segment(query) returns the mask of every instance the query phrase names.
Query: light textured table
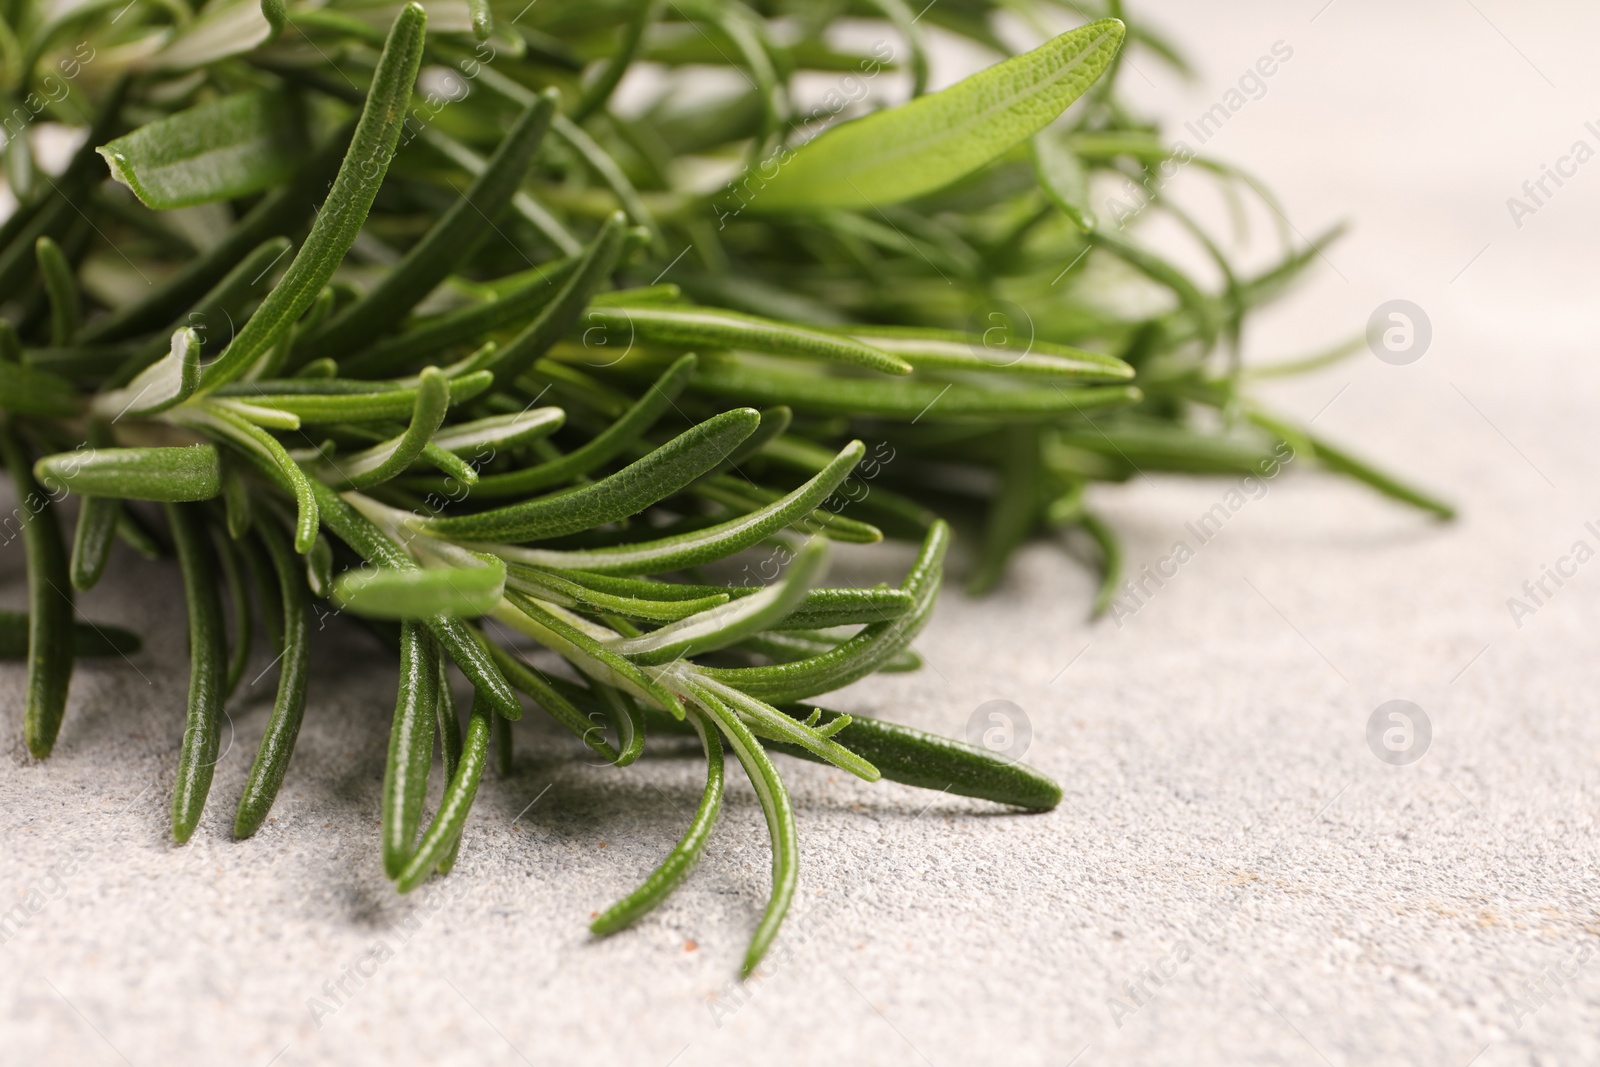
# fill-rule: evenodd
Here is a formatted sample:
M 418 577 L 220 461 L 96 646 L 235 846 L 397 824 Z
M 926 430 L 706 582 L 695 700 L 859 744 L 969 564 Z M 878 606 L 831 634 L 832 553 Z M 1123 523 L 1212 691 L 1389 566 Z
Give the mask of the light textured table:
M 18 668 L 0 667 L 0 906 L 25 905 L 0 944 L 0 1059 L 7 1063 L 813 1064 L 1423 1064 L 1447 1067 L 1600 1063 L 1600 916 L 1596 912 L 1598 562 L 1586 565 L 1518 628 L 1505 602 L 1600 524 L 1594 477 L 1600 373 L 1594 326 L 1600 162 L 1588 163 L 1517 229 L 1504 202 L 1600 119 L 1593 9 L 1492 0 L 1399 4 L 1311 0 L 1176 9 L 1164 17 L 1203 64 L 1202 81 L 1184 88 L 1136 53 L 1132 90 L 1178 123 L 1198 116 L 1280 39 L 1294 54 L 1207 147 L 1262 173 L 1303 235 L 1346 217 L 1359 224 L 1306 289 L 1247 338 L 1252 357 L 1289 356 L 1357 331 L 1384 300 L 1415 300 L 1434 324 L 1432 348 L 1410 367 L 1359 359 L 1270 392 L 1281 406 L 1458 500 L 1464 520 L 1441 527 L 1330 478 L 1291 469 L 1245 506 L 1125 625 L 1084 621 L 1090 578 L 1052 545 L 1031 547 L 999 595 L 976 603 L 951 593 L 918 645 L 930 669 L 860 683 L 832 703 L 957 735 L 983 700 L 1012 699 L 1034 730 L 1028 760 L 1064 781 L 1067 800 L 1051 815 L 1023 816 L 786 761 L 803 837 L 801 897 L 761 981 L 731 981 L 768 883 L 765 836 L 751 790 L 738 776 L 706 860 L 666 906 L 625 934 L 597 944 L 583 930 L 589 915 L 635 885 L 679 831 L 700 790 L 699 761 L 663 755 L 622 773 L 589 766 L 558 731 L 528 719 L 513 776 L 482 789 L 455 875 L 401 900 L 376 863 L 377 808 L 393 673 L 358 635 L 332 631 L 316 645 L 315 696 L 273 822 L 248 844 L 230 841 L 231 808 L 268 709 L 267 681 L 235 702 L 209 809 L 187 848 L 169 845 L 165 819 L 182 716 L 183 630 L 173 575 L 153 568 L 84 597 L 85 613 L 141 630 L 148 644 L 133 662 L 84 665 L 54 758 L 41 766 L 23 757 Z M 1152 478 L 1100 496 L 1138 567 L 1161 559 L 1230 484 Z M 1365 741 L 1372 710 L 1397 697 L 1417 702 L 1432 723 L 1432 747 L 1409 767 L 1380 764 Z M 892 550 L 844 560 L 849 574 L 892 577 L 906 555 Z M 22 602 L 20 552 L 0 550 L 0 603 Z

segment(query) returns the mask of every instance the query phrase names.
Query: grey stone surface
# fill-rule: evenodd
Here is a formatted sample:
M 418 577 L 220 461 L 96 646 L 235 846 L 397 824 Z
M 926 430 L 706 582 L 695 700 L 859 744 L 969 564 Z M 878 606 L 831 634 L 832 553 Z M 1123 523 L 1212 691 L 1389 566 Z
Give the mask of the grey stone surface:
M 1303 235 L 1347 216 L 1360 224 L 1307 289 L 1246 339 L 1250 355 L 1275 358 L 1359 333 L 1380 303 L 1407 298 L 1430 315 L 1434 339 L 1423 359 L 1398 367 L 1368 356 L 1269 391 L 1277 404 L 1459 501 L 1464 519 L 1444 527 L 1293 463 L 1201 546 L 1184 527 L 1227 497 L 1231 483 L 1150 478 L 1098 495 L 1137 570 L 1188 538 L 1195 555 L 1124 624 L 1084 620 L 1091 580 L 1057 545 L 1032 546 L 997 597 L 974 602 L 950 593 L 918 646 L 929 669 L 861 682 L 832 703 L 959 736 L 984 700 L 1014 700 L 1031 720 L 1030 761 L 1066 783 L 1059 811 L 1031 817 L 786 761 L 802 833 L 801 899 L 760 981 L 732 981 L 766 889 L 768 854 L 754 794 L 737 775 L 707 859 L 667 905 L 627 933 L 595 943 L 584 923 L 646 873 L 683 825 L 699 791 L 698 761 L 666 750 L 623 772 L 587 766 L 575 744 L 530 717 L 519 729 L 516 773 L 482 789 L 456 873 L 405 899 L 392 895 L 377 864 L 377 805 L 393 679 L 360 635 L 333 629 L 317 642 L 313 704 L 272 823 L 247 844 L 230 841 L 231 808 L 270 704 L 269 678 L 235 701 L 209 809 L 187 848 L 167 843 L 166 812 L 182 718 L 183 630 L 174 574 L 141 563 L 83 600 L 85 613 L 142 631 L 142 654 L 81 669 L 56 756 L 42 765 L 25 758 L 20 736 L 20 669 L 0 666 L 0 905 L 38 905 L 0 944 L 0 1059 L 7 1063 L 868 1064 L 1425 1064 L 1446 1067 L 1600 1063 L 1595 817 L 1600 741 L 1593 670 L 1600 564 L 1585 564 L 1518 626 L 1506 603 L 1600 524 L 1593 472 L 1600 380 L 1592 322 L 1600 163 L 1586 164 L 1517 228 L 1504 201 L 1584 138 L 1600 78 L 1585 51 L 1600 25 L 1579 5 L 1235 3 L 1165 14 L 1206 72 L 1184 89 L 1136 52 L 1142 95 L 1178 123 L 1203 112 L 1279 39 L 1295 53 L 1206 147 L 1261 172 Z M 1381 763 L 1367 745 L 1368 718 L 1391 699 L 1413 700 L 1431 721 L 1431 747 L 1409 767 Z M 893 577 L 907 555 L 893 548 L 843 560 L 850 575 Z M 21 603 L 21 553 L 0 548 L 0 605 Z

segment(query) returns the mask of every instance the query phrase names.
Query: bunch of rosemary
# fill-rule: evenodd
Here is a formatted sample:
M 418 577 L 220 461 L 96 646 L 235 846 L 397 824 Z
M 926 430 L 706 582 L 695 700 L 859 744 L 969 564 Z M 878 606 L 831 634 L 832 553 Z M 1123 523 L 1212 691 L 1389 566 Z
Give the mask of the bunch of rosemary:
M 622 0 L 552 3 L 229 0 L 91 1 L 62 12 L 37 0 L 0 0 L 8 187 L 17 204 L 0 229 L 0 457 L 15 482 L 31 609 L 0 617 L 0 654 L 26 656 L 25 739 L 35 756 L 48 756 L 60 728 L 74 657 L 136 648 L 133 634 L 76 622 L 71 595 L 99 581 L 117 539 L 148 556 L 176 553 L 188 606 L 191 684 L 171 809 L 175 839 L 191 836 L 209 793 L 221 717 L 261 626 L 277 659 L 278 695 L 236 811 L 237 837 L 259 828 L 285 776 L 307 700 L 310 610 L 321 599 L 362 618 L 399 653 L 399 683 L 382 798 L 382 864 L 402 892 L 451 867 L 490 752 L 507 768 L 522 693 L 618 768 L 637 760 L 649 730 L 693 732 L 706 752 L 707 784 L 690 828 L 646 883 L 594 921 L 597 934 L 619 929 L 664 899 L 708 842 L 723 792 L 725 744 L 754 783 L 773 841 L 772 895 L 744 962 L 752 969 L 774 936 L 797 883 L 795 816 L 769 752 L 785 752 L 848 770 L 1044 811 L 1059 802 L 1060 787 L 1028 767 L 902 726 L 818 709 L 809 700 L 877 671 L 915 668 L 911 642 L 931 613 L 953 522 L 976 528 L 972 589 L 993 587 L 1017 546 L 1042 529 L 1079 528 L 1099 547 L 1102 609 L 1120 581 L 1116 537 L 1086 506 L 1086 486 L 1152 470 L 1249 474 L 1288 448 L 1442 516 L 1444 506 L 1262 409 L 1241 393 L 1237 346 L 1245 314 L 1280 291 L 1316 257 L 1315 241 L 1258 276 L 1239 276 L 1214 241 L 1161 195 L 1170 169 L 1193 162 L 1229 187 L 1256 187 L 1233 169 L 1170 147 L 1115 97 L 1114 74 L 1126 41 L 1180 64 L 1162 40 L 1120 22 L 1120 7 L 940 92 L 925 93 L 924 25 L 1010 55 L 994 26 L 1002 8 L 1042 28 L 1052 4 L 946 0 L 915 13 L 903 1 Z M 1212 257 L 1224 285 L 1214 293 L 1089 209 L 1089 180 L 1107 172 L 1140 185 L 1139 209 L 1175 215 Z M 922 544 L 899 587 L 821 586 L 830 541 L 873 543 L 888 535 Z M 810 134 L 860 110 L 876 77 L 909 70 L 912 101 Z M 638 66 L 663 86 L 644 112 L 613 108 L 613 91 Z M 75 130 L 80 146 L 62 168 L 34 160 L 45 126 Z M 1129 318 L 1118 292 L 1143 284 L 1168 295 L 1153 313 Z M 509 629 L 565 662 L 566 672 L 541 671 L 507 640 Z M 698 570 L 735 556 L 764 581 L 715 582 Z M 706 65 L 733 72 L 720 96 L 682 90 Z M 430 822 L 422 814 L 436 740 L 446 785 Z M 834 30 L 844 22 L 883 33 L 869 49 L 842 47 Z M 833 82 L 809 112 L 796 102 L 800 74 Z M 475 692 L 464 729 L 452 696 L 451 663 Z M 79 500 L 70 551 L 59 516 L 68 493 Z

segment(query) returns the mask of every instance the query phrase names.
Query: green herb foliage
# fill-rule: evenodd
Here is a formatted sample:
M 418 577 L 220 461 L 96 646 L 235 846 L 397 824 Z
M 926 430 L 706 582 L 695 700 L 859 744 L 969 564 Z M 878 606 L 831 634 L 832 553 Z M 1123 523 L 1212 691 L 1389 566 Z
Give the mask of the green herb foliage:
M 1121 13 L 1044 0 L 819 5 L 787 0 L 608 0 L 555 4 L 471 0 L 440 33 L 418 3 L 256 0 L 84 5 L 57 19 L 43 0 L 0 4 L 6 104 L 86 134 L 63 173 L 38 172 L 23 136 L 7 137 L 6 176 L 18 207 L 0 226 L 0 456 L 14 485 L 27 570 L 28 611 L 0 613 L 0 658 L 26 660 L 23 736 L 41 760 L 57 745 L 75 656 L 136 656 L 133 633 L 76 620 L 73 593 L 103 580 L 119 537 L 148 557 L 174 547 L 188 622 L 191 687 L 170 812 L 178 843 L 202 828 L 224 711 L 259 632 L 271 648 L 278 693 L 234 815 L 236 837 L 257 833 L 292 769 L 315 645 L 310 613 L 364 615 L 400 664 L 375 851 L 400 892 L 452 869 L 491 753 L 505 775 L 525 697 L 616 768 L 641 758 L 648 735 L 692 734 L 706 757 L 706 784 L 689 827 L 642 886 L 599 914 L 591 929 L 606 936 L 642 918 L 680 884 L 715 837 L 730 752 L 754 786 L 772 841 L 772 891 L 743 962 L 748 975 L 775 938 L 801 878 L 799 824 L 773 753 L 1038 812 L 1057 805 L 1061 788 L 1035 769 L 891 722 L 817 709 L 808 701 L 877 672 L 917 668 L 912 642 L 932 613 L 952 538 L 973 540 L 971 591 L 999 585 L 1017 548 L 1042 533 L 1078 530 L 1102 576 L 1097 612 L 1114 596 L 1122 559 L 1114 531 L 1089 508 L 1092 487 L 1158 469 L 1200 476 L 1275 472 L 1289 454 L 1442 517 L 1449 505 L 1268 411 L 1243 392 L 1236 347 L 1244 318 L 1311 266 L 1321 245 L 1285 246 L 1280 263 L 1256 275 L 1237 271 L 1202 233 L 1226 280 L 1219 290 L 1180 271 L 1123 216 L 1092 209 L 1096 181 L 1142 184 L 1142 211 L 1185 219 L 1161 195 L 1168 170 L 1186 163 L 1233 194 L 1260 188 L 1215 160 L 1180 157 L 1115 92 L 1121 50 L 1131 41 L 1176 64 L 1171 48 Z M 921 546 L 898 586 L 825 586 L 831 540 L 870 544 L 887 537 Z M 941 91 L 927 92 L 926 27 L 993 52 L 994 65 Z M 618 109 L 619 86 L 640 63 L 668 72 L 667 87 L 640 112 Z M 735 67 L 724 96 L 676 92 L 678 67 Z M 994 24 L 1015 15 L 1059 31 L 1010 56 Z M 883 31 L 867 50 L 829 44 L 844 16 Z M 444 757 L 438 810 L 425 805 L 436 741 Z M 452 690 L 452 665 L 475 690 L 464 726 Z M 839 82 L 807 113 L 800 80 Z M 735 172 L 720 190 L 684 182 L 719 166 Z M 878 102 L 902 71 L 912 99 L 892 108 Z M 78 509 L 70 554 L 60 517 Z

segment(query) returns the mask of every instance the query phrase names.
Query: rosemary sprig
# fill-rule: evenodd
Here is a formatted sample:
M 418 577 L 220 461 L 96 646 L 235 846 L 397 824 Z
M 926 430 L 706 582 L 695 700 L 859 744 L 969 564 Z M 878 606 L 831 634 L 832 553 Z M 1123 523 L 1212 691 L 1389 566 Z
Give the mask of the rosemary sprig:
M 23 63 L 0 78 L 0 90 L 89 135 L 63 174 L 41 183 L 21 137 L 6 146 L 16 209 L 0 228 L 0 456 L 16 487 L 28 571 L 29 613 L 0 613 L 0 656 L 27 658 L 24 736 L 41 759 L 58 737 L 74 655 L 132 654 L 133 634 L 74 622 L 72 594 L 101 580 L 116 535 L 150 556 L 164 549 L 140 501 L 161 502 L 188 604 L 191 687 L 171 816 L 175 840 L 189 839 L 207 802 L 223 707 L 245 668 L 258 614 L 279 668 L 278 694 L 233 818 L 237 838 L 259 830 L 285 780 L 307 703 L 313 602 L 365 617 L 398 653 L 399 675 L 377 853 L 401 892 L 453 867 L 490 754 L 507 774 L 523 694 L 614 767 L 630 766 L 655 732 L 697 735 L 707 760 L 706 787 L 686 833 L 649 878 L 591 925 L 609 935 L 660 904 L 709 846 L 723 794 L 725 744 L 755 786 L 773 843 L 772 893 L 743 962 L 750 974 L 777 933 L 799 878 L 797 817 L 770 752 L 1040 812 L 1060 802 L 1060 786 L 1029 767 L 900 725 L 818 709 L 808 700 L 880 671 L 916 669 L 911 643 L 932 612 L 951 538 L 976 533 L 975 592 L 998 585 L 1018 547 L 1042 531 L 1082 527 L 1104 572 L 1095 611 L 1110 604 L 1122 565 L 1116 535 L 1087 505 L 1091 486 L 1158 469 L 1205 475 L 1257 472 L 1285 450 L 1441 517 L 1449 506 L 1268 411 L 1244 394 L 1236 347 L 1243 319 L 1310 266 L 1318 249 L 1286 245 L 1279 264 L 1251 277 L 1161 195 L 1167 168 L 1189 162 L 1227 187 L 1267 196 L 1230 166 L 1169 148 L 1115 93 L 1119 52 L 1130 39 L 1179 64 L 1165 41 L 1120 21 L 1121 7 L 1011 57 L 987 23 L 1018 0 L 932 5 L 915 15 L 899 0 L 814 10 L 773 0 L 516 5 L 470 0 L 467 23 L 430 34 L 421 5 L 237 0 L 85 8 L 71 17 L 91 50 L 74 51 L 41 0 L 12 0 L 0 15 Z M 1142 212 L 1171 214 L 1217 263 L 1226 284 L 1215 294 L 1089 204 L 1092 187 L 1111 177 L 1146 189 Z M 691 104 L 671 90 L 639 114 L 612 105 L 627 73 L 644 63 L 734 65 L 750 89 Z M 872 543 L 890 536 L 922 545 L 899 588 L 822 587 L 830 540 Z M 927 94 L 923 22 L 997 52 L 994 68 Z M 900 66 L 912 72 L 913 99 L 808 137 L 811 126 L 859 109 L 872 78 Z M 1113 264 L 1166 304 L 1137 318 L 1080 278 Z M 875 14 L 887 39 L 868 51 L 838 50 L 824 39 L 835 18 Z M 796 73 L 834 72 L 842 88 L 807 115 L 790 102 Z M 718 584 L 685 571 L 750 560 L 762 581 Z M 437 737 L 446 781 L 439 810 L 425 819 L 424 795 Z M 63 494 L 81 498 L 70 562 L 56 515 Z M 683 178 L 733 160 L 738 170 L 711 195 Z M 451 663 L 475 688 L 464 730 L 451 692 Z M 458 79 L 448 98 L 417 85 L 424 64 Z M 200 243 L 177 209 L 202 209 L 214 232 Z M 541 648 L 538 658 L 503 638 L 507 627 Z M 36 95 L 47 73 L 67 91 Z

